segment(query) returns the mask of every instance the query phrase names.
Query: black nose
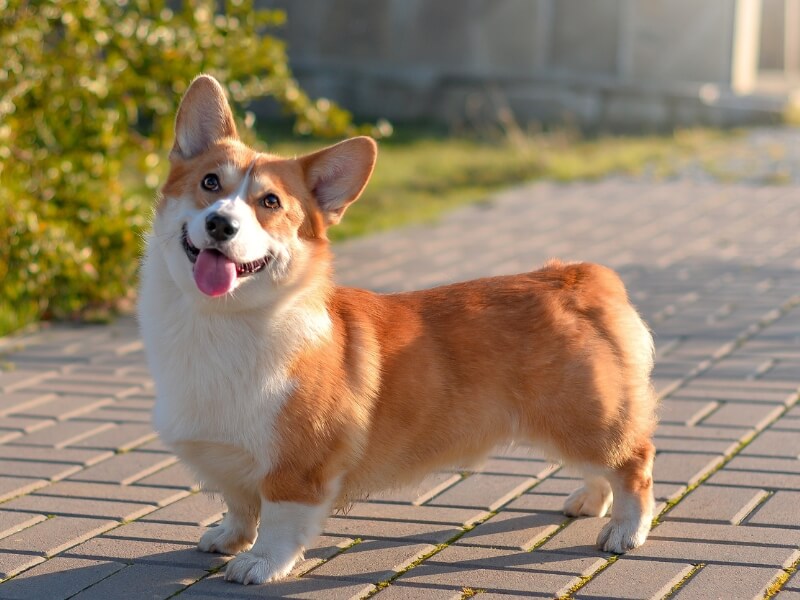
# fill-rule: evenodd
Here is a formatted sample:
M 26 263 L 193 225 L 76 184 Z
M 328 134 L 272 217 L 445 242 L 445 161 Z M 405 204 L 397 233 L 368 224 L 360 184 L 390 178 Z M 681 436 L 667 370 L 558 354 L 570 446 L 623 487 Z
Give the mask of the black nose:
M 229 240 L 239 231 L 239 223 L 218 213 L 210 213 L 206 219 L 206 230 L 213 239 L 221 242 Z

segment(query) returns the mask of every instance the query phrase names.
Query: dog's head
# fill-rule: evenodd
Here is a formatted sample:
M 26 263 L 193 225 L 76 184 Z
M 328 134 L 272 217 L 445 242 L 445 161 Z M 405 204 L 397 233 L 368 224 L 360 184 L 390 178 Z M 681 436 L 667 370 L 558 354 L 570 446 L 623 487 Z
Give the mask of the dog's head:
M 290 287 L 306 278 L 313 269 L 315 259 L 326 260 L 327 227 L 338 222 L 349 205 L 359 197 L 373 170 L 377 151 L 376 143 L 368 137 L 356 137 L 303 157 L 288 159 L 254 151 L 239 140 L 231 110 L 222 87 L 214 78 L 202 75 L 194 80 L 181 102 L 176 121 L 174 145 L 170 155 L 171 169 L 157 206 L 154 228 L 154 238 L 162 247 L 170 275 L 182 291 L 195 297 L 227 299 L 226 305 L 257 306 L 269 302 L 276 292 Z

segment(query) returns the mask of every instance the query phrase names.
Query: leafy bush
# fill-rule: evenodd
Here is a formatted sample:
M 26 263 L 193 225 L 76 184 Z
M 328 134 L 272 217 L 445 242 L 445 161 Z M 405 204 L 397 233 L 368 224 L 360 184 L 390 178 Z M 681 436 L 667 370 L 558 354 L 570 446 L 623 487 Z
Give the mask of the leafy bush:
M 216 0 L 184 2 L 181 9 L 159 0 L 0 0 L 0 283 L 0 334 L 43 316 L 67 317 L 93 307 L 112 307 L 121 299 L 130 298 L 135 282 L 142 232 L 146 228 L 155 189 L 161 178 L 178 100 L 194 76 L 201 72 L 211 73 L 226 83 L 235 106 L 242 107 L 255 98 L 270 95 L 294 117 L 297 132 L 337 136 L 354 131 L 350 114 L 325 99 L 311 101 L 291 76 L 283 43 L 264 32 L 283 24 L 282 11 L 255 9 L 253 0 L 229 0 L 219 13 Z M 243 129 L 246 134 L 253 124 L 252 115 L 247 115 Z

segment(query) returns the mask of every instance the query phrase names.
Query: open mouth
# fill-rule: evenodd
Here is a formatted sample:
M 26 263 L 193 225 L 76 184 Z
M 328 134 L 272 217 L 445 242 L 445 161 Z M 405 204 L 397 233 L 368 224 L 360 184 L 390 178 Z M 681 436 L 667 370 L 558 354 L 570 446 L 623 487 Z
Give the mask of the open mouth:
M 257 273 L 265 269 L 270 259 L 269 254 L 257 260 L 244 263 L 238 263 L 231 261 L 235 266 L 237 277 L 249 276 Z M 188 236 L 188 232 L 185 223 L 182 227 L 181 243 L 187 257 L 192 264 L 195 264 L 201 252 L 201 250 L 194 246 Z M 217 249 L 210 248 L 202 251 L 223 257 L 230 260 L 225 254 Z

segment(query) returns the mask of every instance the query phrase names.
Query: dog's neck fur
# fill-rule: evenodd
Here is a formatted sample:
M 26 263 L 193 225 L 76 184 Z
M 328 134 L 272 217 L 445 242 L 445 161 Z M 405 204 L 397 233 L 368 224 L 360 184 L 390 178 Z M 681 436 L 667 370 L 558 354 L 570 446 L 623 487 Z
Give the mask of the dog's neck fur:
M 204 299 L 187 297 L 170 278 L 159 250 L 151 241 L 146 261 L 147 276 L 143 278 L 141 315 L 143 332 L 150 342 L 150 360 L 159 363 L 154 371 L 159 397 L 170 400 L 156 404 L 155 423 L 165 440 L 171 444 L 192 439 L 239 445 L 263 460 L 258 472 L 263 474 L 269 467 L 271 453 L 263 451 L 273 443 L 271 425 L 294 385 L 288 370 L 297 354 L 331 339 L 332 325 L 326 304 L 334 288 L 331 276 L 331 257 L 327 243 L 314 244 L 301 270 L 290 284 L 271 293 L 270 302 L 255 308 L 224 311 L 210 311 Z M 212 368 L 216 376 L 209 377 Z M 215 413 L 220 418 L 208 418 Z

